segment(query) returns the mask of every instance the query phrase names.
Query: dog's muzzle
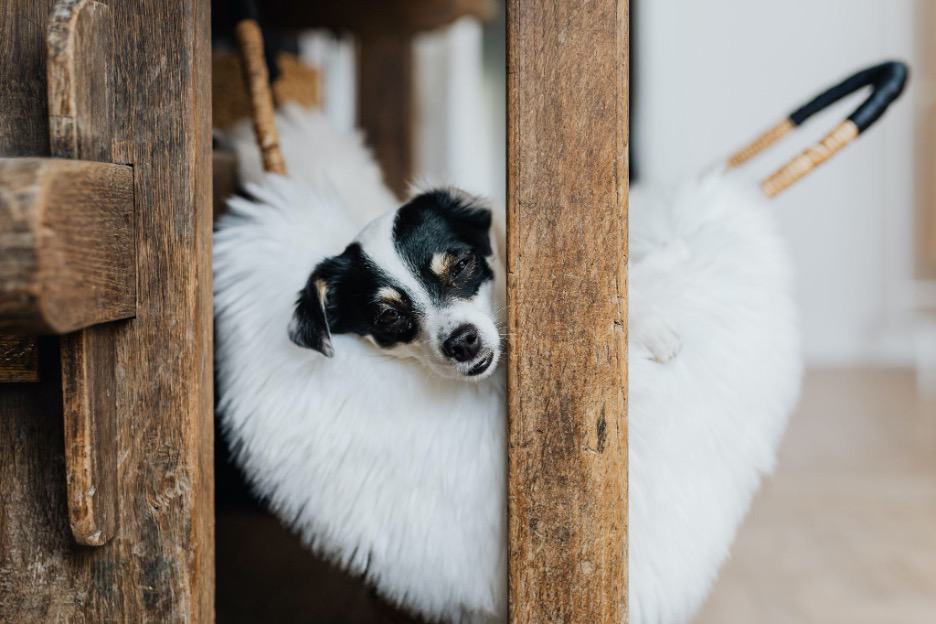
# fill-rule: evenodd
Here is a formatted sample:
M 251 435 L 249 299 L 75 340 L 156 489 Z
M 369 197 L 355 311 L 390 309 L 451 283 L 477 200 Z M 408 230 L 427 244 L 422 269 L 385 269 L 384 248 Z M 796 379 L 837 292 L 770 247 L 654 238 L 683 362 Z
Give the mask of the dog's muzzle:
M 473 377 L 481 375 L 489 369 L 493 363 L 496 355 L 493 349 L 486 347 L 480 331 L 474 324 L 462 324 L 455 328 L 442 344 L 442 354 L 453 363 L 460 374 L 469 377 Z

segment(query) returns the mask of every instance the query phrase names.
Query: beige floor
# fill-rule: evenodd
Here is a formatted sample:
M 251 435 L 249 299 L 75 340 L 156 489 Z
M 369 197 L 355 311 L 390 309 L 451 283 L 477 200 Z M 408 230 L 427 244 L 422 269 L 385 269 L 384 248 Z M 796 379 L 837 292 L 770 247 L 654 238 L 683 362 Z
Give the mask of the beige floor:
M 732 552 L 732 556 L 695 624 L 936 624 L 936 403 L 922 400 L 915 393 L 912 373 L 905 371 L 815 371 L 807 376 L 803 397 L 782 445 L 778 470 L 757 496 Z

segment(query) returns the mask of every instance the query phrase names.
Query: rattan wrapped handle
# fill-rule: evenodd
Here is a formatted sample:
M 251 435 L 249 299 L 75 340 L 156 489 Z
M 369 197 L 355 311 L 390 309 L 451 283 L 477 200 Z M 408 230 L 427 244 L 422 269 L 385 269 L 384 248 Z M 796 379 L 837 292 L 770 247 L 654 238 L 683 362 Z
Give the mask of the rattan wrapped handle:
M 261 156 L 264 171 L 283 175 L 287 173 L 285 162 L 279 142 L 275 118 L 274 101 L 265 58 L 262 32 L 256 19 L 248 18 L 240 21 L 236 26 L 235 32 L 241 56 L 244 81 L 247 86 L 254 129 Z
M 743 148 L 731 156 L 727 162 L 729 168 L 740 166 L 778 141 L 815 114 L 862 88 L 871 87 L 871 93 L 854 112 L 821 140 L 817 145 L 810 147 L 784 165 L 762 182 L 762 188 L 767 197 L 774 197 L 804 177 L 821 164 L 829 159 L 879 120 L 888 108 L 903 92 L 909 73 L 907 65 L 897 61 L 889 61 L 862 70 L 823 92 L 791 113 L 788 117 L 769 129 Z

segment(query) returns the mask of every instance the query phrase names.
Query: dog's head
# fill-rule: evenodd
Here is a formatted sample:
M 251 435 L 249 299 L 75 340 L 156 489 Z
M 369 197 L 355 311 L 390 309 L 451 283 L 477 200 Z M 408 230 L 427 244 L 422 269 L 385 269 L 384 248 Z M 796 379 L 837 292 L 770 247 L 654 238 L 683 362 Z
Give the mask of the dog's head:
M 371 222 L 341 254 L 326 259 L 316 266 L 299 296 L 288 332 L 293 343 L 332 356 L 333 350 L 331 335 L 349 333 L 364 337 L 386 353 L 403 357 L 416 357 L 436 373 L 445 377 L 478 380 L 489 376 L 496 368 L 501 352 L 494 281 L 494 249 L 491 236 L 492 212 L 475 198 L 451 189 L 430 191 L 417 196 L 400 208 Z

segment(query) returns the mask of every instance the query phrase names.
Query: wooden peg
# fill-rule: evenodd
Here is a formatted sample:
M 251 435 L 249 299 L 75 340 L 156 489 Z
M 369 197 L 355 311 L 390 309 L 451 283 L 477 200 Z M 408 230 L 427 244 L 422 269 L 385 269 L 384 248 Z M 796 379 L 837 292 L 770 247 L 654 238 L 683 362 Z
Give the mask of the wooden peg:
M 62 337 L 61 344 L 62 387 L 69 517 L 72 533 L 78 544 L 103 545 L 117 530 L 117 424 L 118 413 L 116 380 L 118 327 L 111 323 L 78 331 Z M 93 0 L 57 0 L 50 23 L 48 38 L 48 94 L 50 121 L 50 143 L 53 155 L 66 158 L 111 162 L 112 158 L 115 48 L 114 18 L 109 7 Z M 130 213 L 124 213 L 128 246 L 123 250 L 128 308 L 134 313 L 136 304 L 136 264 L 133 215 L 133 196 L 131 191 Z M 112 224 L 114 237 L 120 231 L 118 224 Z M 131 170 L 128 181 L 132 192 L 133 178 Z

